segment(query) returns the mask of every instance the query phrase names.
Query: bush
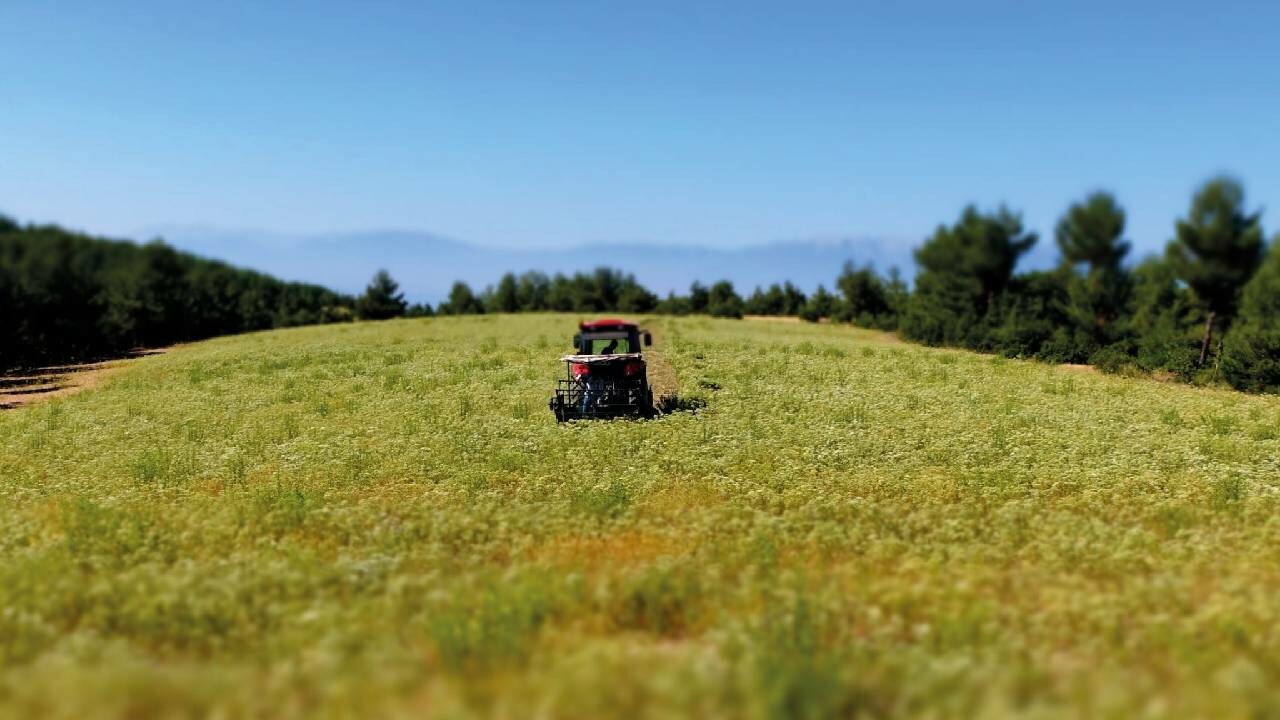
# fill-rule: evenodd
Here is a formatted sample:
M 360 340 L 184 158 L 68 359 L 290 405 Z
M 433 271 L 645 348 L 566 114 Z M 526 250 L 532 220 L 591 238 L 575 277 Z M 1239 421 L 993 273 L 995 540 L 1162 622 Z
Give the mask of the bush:
M 901 323 L 901 328 L 905 337 L 929 345 L 967 345 L 972 329 L 981 323 L 981 317 L 970 299 L 978 285 L 973 281 L 953 275 L 922 275 L 917 277 L 917 290 L 911 296 Z
M 1270 392 L 1280 392 L 1280 291 L 1280 238 L 1276 239 L 1263 266 L 1245 287 L 1239 322 L 1227 335 L 1223 345 L 1220 369 L 1223 377 L 1234 387 L 1244 390 Z
M 1196 370 L 1197 350 L 1197 340 L 1178 324 L 1173 317 L 1169 317 L 1153 325 L 1148 332 L 1138 338 L 1136 358 L 1139 367 L 1149 372 L 1163 371 L 1172 373 L 1184 380 L 1190 379 Z
M 1224 342 L 1220 368 L 1222 376 L 1236 389 L 1258 392 L 1280 392 L 1280 328 L 1266 328 L 1257 323 L 1239 325 L 1229 332 Z
M 1088 360 L 1089 364 L 1095 366 L 1102 372 L 1110 374 L 1131 375 L 1135 374 L 1140 370 L 1132 353 L 1130 345 L 1122 342 L 1109 345 L 1098 350 L 1091 355 Z
M 1036 356 L 1043 361 L 1055 363 L 1082 363 L 1090 360 L 1096 348 L 1091 340 L 1085 332 L 1079 329 L 1069 329 L 1065 327 L 1057 327 L 1049 338 L 1043 342 Z

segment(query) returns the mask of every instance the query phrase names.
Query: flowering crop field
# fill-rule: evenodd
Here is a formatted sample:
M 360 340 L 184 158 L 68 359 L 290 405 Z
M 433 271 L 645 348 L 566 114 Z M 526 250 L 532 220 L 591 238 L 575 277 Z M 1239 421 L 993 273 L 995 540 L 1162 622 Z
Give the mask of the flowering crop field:
M 706 406 L 652 420 L 556 424 L 545 406 L 577 317 L 534 315 L 408 320 L 297 329 L 212 340 L 135 362 L 94 390 L 0 414 L 0 715 L 23 717 L 279 716 L 598 717 L 1168 716 L 1265 717 L 1280 712 L 1280 399 L 1098 375 L 1035 363 L 899 344 L 888 336 L 838 326 L 664 318 L 651 323 L 686 404 Z

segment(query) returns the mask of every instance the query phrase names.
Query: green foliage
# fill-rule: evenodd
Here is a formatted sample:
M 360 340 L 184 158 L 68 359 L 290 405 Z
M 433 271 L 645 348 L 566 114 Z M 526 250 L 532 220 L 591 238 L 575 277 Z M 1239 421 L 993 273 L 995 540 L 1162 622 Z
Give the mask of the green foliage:
M 1262 257 L 1263 239 L 1259 213 L 1249 214 L 1245 211 L 1243 186 L 1232 178 L 1215 178 L 1205 183 L 1195 194 L 1186 219 L 1178 221 L 1176 239 L 1171 249 L 1171 255 L 1181 279 L 1188 285 L 1195 297 L 1207 310 L 1228 318 L 1233 315 L 1241 289 L 1255 271 Z
M 399 287 L 386 270 L 378 270 L 363 294 L 356 302 L 356 312 L 358 317 L 367 320 L 382 320 L 402 316 L 406 313 L 407 304 L 399 291 Z
M 534 271 L 524 273 L 518 278 L 512 273 L 503 274 L 496 287 L 489 287 L 478 300 L 473 297 L 469 288 L 463 283 L 456 283 L 448 301 L 440 311 L 450 314 L 470 314 L 482 312 L 505 313 L 553 310 L 564 312 L 594 312 L 617 311 L 632 313 L 650 312 L 658 306 L 658 298 L 638 283 L 632 275 L 616 269 L 601 267 L 590 273 L 576 273 L 572 276 L 557 274 L 551 278 L 542 273 Z
M 516 291 L 518 308 L 527 311 L 544 311 L 550 309 L 549 297 L 550 291 L 550 280 L 546 274 L 536 271 L 527 271 L 518 278 Z
M 418 318 L 431 317 L 436 313 L 429 303 L 413 303 L 406 308 L 405 312 L 405 316 L 411 318 Z
M 914 290 L 901 324 L 904 337 L 929 345 L 946 345 L 977 346 L 986 332 L 986 317 L 978 313 L 975 303 L 981 292 L 980 286 L 975 279 L 954 273 L 934 272 L 922 272 L 916 277 Z
M 1136 362 L 1131 344 L 1126 342 L 1120 342 L 1098 349 L 1088 359 L 1089 364 L 1108 374 L 1136 375 L 1139 369 Z
M 1132 300 L 1132 314 L 1129 326 L 1136 345 L 1136 359 L 1138 366 L 1147 371 L 1168 371 L 1188 379 L 1195 369 L 1196 328 L 1203 316 L 1197 308 L 1189 292 L 1178 283 L 1176 264 L 1168 258 L 1148 258 L 1133 270 L 1134 286 Z
M 891 267 L 885 285 L 885 296 L 889 307 L 889 311 L 895 327 L 885 329 L 896 329 L 907 309 L 911 296 L 909 288 L 902 278 L 900 270 L 896 267 Z
M 979 326 L 988 321 L 988 316 L 1009 284 L 1018 258 L 1035 244 L 1037 236 L 1024 230 L 1020 216 L 1002 206 L 993 213 L 984 213 L 969 205 L 952 227 L 939 226 L 933 235 L 914 253 L 920 270 L 916 280 L 916 290 L 903 322 L 904 333 L 909 337 L 930 344 L 972 345 L 984 332 Z
M 628 281 L 619 292 L 617 302 L 617 309 L 622 312 L 629 313 L 644 313 L 653 311 L 659 303 L 656 296 L 628 276 Z
M 492 289 L 486 293 L 485 303 L 487 312 L 515 312 L 521 309 L 518 281 L 513 273 L 505 273 L 498 283 L 496 289 Z
M 1204 364 L 1211 349 L 1215 322 L 1219 321 L 1228 326 L 1234 317 L 1241 290 L 1257 268 L 1262 258 L 1264 242 L 1259 213 L 1249 214 L 1245 211 L 1244 192 L 1242 185 L 1232 178 L 1220 177 L 1207 182 L 1194 194 L 1187 219 L 1178 221 L 1176 238 L 1170 247 L 1170 256 L 1180 277 L 1190 289 L 1194 298 L 1205 313 L 1205 327 L 1198 364 Z
M 827 291 L 821 283 L 800 311 L 800 318 L 808 322 L 817 322 L 822 319 L 832 317 L 837 307 L 837 299 Z
M 726 280 L 715 282 L 708 291 L 707 304 L 707 312 L 714 317 L 731 318 L 741 318 L 743 314 L 743 301 L 734 289 L 732 283 Z
M 1225 338 L 1221 363 L 1222 376 L 1236 389 L 1260 392 L 1280 392 L 1280 236 L 1273 241 L 1265 261 L 1244 289 L 1239 318 Z
M 1032 245 L 1035 236 L 1023 233 L 1019 217 L 1002 209 L 989 216 L 968 207 L 954 226 L 940 228 L 917 252 L 920 272 L 900 323 L 905 337 L 933 345 L 950 345 L 1053 362 L 1100 362 L 1109 373 L 1153 372 L 1199 382 L 1216 382 L 1217 372 L 1206 368 L 1215 323 L 1230 325 L 1239 288 L 1255 269 L 1262 238 L 1258 215 L 1245 214 L 1242 187 L 1231 179 L 1216 178 L 1206 183 L 1196 194 L 1188 218 L 1178 223 L 1178 240 L 1170 245 L 1164 258 L 1147 258 L 1131 272 L 1122 265 L 1130 244 L 1124 239 L 1125 213 L 1111 194 L 1097 192 L 1070 207 L 1056 225 L 1055 238 L 1062 253 L 1062 267 L 1052 272 L 1010 273 L 1017 257 Z M 1236 336 L 1230 370 L 1240 387 L 1260 388 L 1260 383 L 1243 379 L 1242 368 L 1256 363 L 1243 359 L 1267 354 L 1256 346 L 1267 343 L 1256 328 Z
M 1008 285 L 1018 258 L 1035 244 L 1038 236 L 1024 231 L 1020 215 L 1002 206 L 994 213 L 986 214 L 979 212 L 976 207 L 970 206 L 963 211 L 958 222 L 950 228 L 939 227 L 932 238 L 917 251 L 916 258 L 925 273 L 953 273 L 975 280 L 979 291 L 977 301 L 984 311 Z
M 1077 334 L 1064 311 L 1068 303 L 1068 287 L 1074 275 L 1069 268 L 1062 267 L 1052 272 L 1030 272 L 1013 279 L 1007 292 L 1001 295 L 997 305 L 988 315 L 991 326 L 983 337 L 972 331 L 970 345 L 986 351 L 997 352 L 1008 357 L 1037 358 L 1052 362 L 1083 362 L 1092 350 L 1088 340 Z
M 692 309 L 689 297 L 676 295 L 673 291 L 668 296 L 659 302 L 654 310 L 662 315 L 679 316 L 691 315 Z
M 776 283 L 771 285 L 763 292 L 758 286 L 750 297 L 744 301 L 744 314 L 767 316 L 795 316 L 800 314 L 807 300 L 803 292 L 788 281 L 780 285 Z
M 709 291 L 700 283 L 695 281 L 691 285 L 688 297 L 688 302 L 689 312 L 695 314 L 702 314 L 708 312 L 710 300 Z
M 54 364 L 121 354 L 136 347 L 156 347 L 219 335 L 288 326 L 349 320 L 352 300 L 315 285 L 283 282 L 271 277 L 180 252 L 157 240 L 143 245 L 86 236 L 53 226 L 25 226 L 9 221 L 0 224 L 0 354 L 0 368 Z
M 1123 209 L 1111 194 L 1099 191 L 1091 194 L 1083 201 L 1070 206 L 1055 228 L 1055 239 L 1065 262 L 1072 264 L 1085 264 L 1090 270 L 1109 269 L 1119 269 L 1131 245 L 1123 239 L 1126 217 Z
M 846 263 L 835 285 L 843 295 L 842 302 L 837 312 L 837 319 L 852 323 L 861 327 L 891 330 L 897 327 L 897 319 L 894 292 L 905 292 L 905 289 L 892 288 L 868 265 L 856 269 L 851 261 Z
M 463 282 L 459 281 L 454 283 L 445 302 L 440 304 L 438 310 L 439 314 L 457 315 L 484 314 L 484 304 L 475 295 L 469 286 Z
M 1112 344 L 1124 338 L 1124 329 L 1119 322 L 1128 302 L 1130 290 L 1130 279 L 1122 264 L 1131 246 L 1123 237 L 1125 226 L 1125 213 L 1113 196 L 1104 192 L 1097 192 L 1070 207 L 1056 227 L 1055 237 L 1065 263 L 1073 266 L 1085 265 L 1085 272 L 1081 275 L 1074 275 L 1068 284 L 1067 312 L 1075 329 L 1087 338 L 1078 348 L 1077 355 L 1086 355 L 1096 348 Z

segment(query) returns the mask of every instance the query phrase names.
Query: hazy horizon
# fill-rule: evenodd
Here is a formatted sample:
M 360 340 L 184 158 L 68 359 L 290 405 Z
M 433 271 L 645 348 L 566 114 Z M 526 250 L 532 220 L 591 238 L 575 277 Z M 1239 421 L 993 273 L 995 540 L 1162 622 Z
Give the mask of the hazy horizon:
M 640 282 L 657 293 L 684 292 L 693 281 L 708 283 L 728 278 L 742 291 L 788 280 L 809 293 L 821 283 L 830 289 L 841 266 L 848 260 L 860 265 L 869 264 L 883 272 L 895 267 L 910 278 L 912 271 L 911 245 L 891 240 L 871 238 L 829 238 L 769 243 L 732 248 L 635 242 L 600 243 L 568 247 L 523 248 L 479 245 L 428 233 L 401 230 L 311 235 L 291 235 L 204 228 L 169 228 L 154 235 L 179 249 L 265 271 L 284 279 L 318 283 L 342 292 L 359 293 L 377 269 L 387 269 L 399 283 L 410 301 L 436 303 L 443 299 L 453 281 L 462 280 L 478 290 L 496 282 L 503 273 L 532 271 L 572 274 L 607 265 L 635 275 Z M 1036 266 L 1038 255 L 1032 253 L 1027 262 Z

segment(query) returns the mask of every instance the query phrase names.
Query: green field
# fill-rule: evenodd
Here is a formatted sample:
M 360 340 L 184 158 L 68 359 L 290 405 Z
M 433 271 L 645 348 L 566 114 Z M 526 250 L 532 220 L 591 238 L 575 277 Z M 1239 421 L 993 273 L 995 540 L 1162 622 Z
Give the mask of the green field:
M 919 348 L 844 326 L 662 318 L 658 346 L 678 375 L 680 395 L 708 405 L 651 421 L 556 425 L 545 405 L 577 318 L 544 315 L 413 320 L 297 329 L 212 340 L 135 362 L 95 390 L 0 414 L 0 714 L 18 717 L 280 716 L 585 717 L 1064 716 L 1275 717 L 1280 706 L 1280 399 L 1107 376 L 962 352 Z

